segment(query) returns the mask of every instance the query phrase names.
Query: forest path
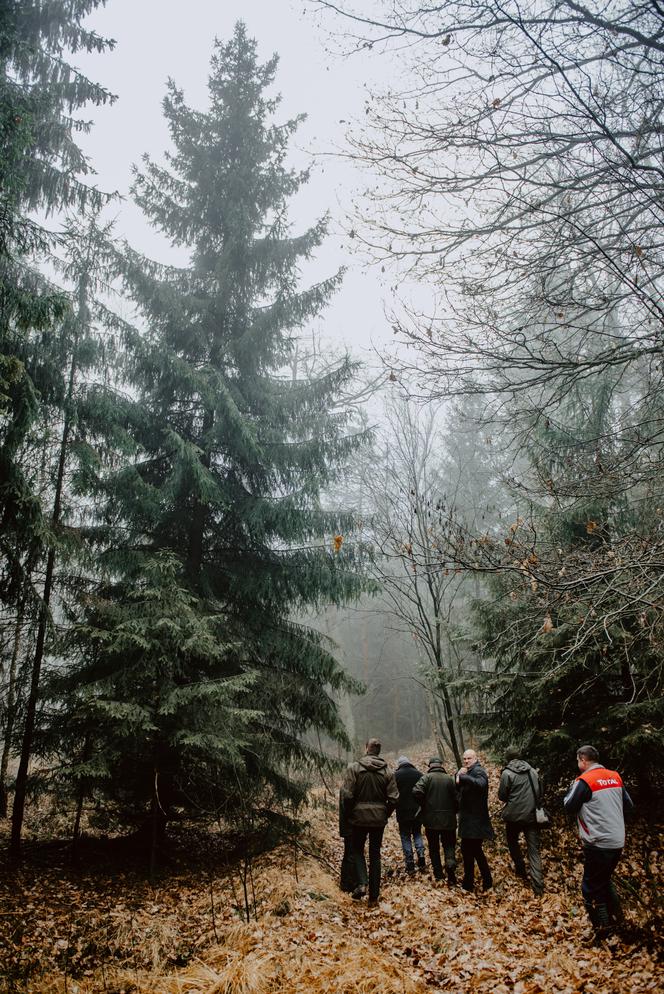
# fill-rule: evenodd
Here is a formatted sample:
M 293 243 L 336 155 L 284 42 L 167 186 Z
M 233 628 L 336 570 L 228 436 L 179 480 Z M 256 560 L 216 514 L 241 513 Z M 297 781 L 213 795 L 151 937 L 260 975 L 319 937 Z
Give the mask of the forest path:
M 321 945 L 328 948 L 342 970 L 364 973 L 363 991 L 416 991 L 484 992 L 491 994 L 536 994 L 590 992 L 636 992 L 662 990 L 655 963 L 639 943 L 628 944 L 613 938 L 599 947 L 587 944 L 590 932 L 579 894 L 580 868 L 577 845 L 570 830 L 570 840 L 559 838 L 560 829 L 554 829 L 550 838 L 544 838 L 544 861 L 548 892 L 539 899 L 511 871 L 508 854 L 500 841 L 487 849 L 496 884 L 491 892 L 472 895 L 443 883 L 434 883 L 428 871 L 413 878 L 406 877 L 396 823 L 389 823 L 383 845 L 383 882 L 378 909 L 371 909 L 345 895 L 335 894 L 317 907 L 307 907 L 306 897 L 297 904 L 296 915 L 301 933 L 297 941 L 307 945 L 310 957 L 319 957 Z M 339 860 L 342 846 L 332 839 L 329 822 L 318 827 Z M 354 991 L 356 987 L 333 984 L 328 990 Z M 567 878 L 570 854 L 574 863 L 574 872 Z
M 581 871 L 578 843 L 572 830 L 561 822 L 542 835 L 546 895 L 538 899 L 512 872 L 499 819 L 493 812 L 498 839 L 486 849 L 496 884 L 491 892 L 472 895 L 433 881 L 428 871 L 410 879 L 405 873 L 396 822 L 392 818 L 385 832 L 382 855 L 383 877 L 379 907 L 371 909 L 338 890 L 338 875 L 343 845 L 337 834 L 336 798 L 320 789 L 312 798 L 309 833 L 297 844 L 288 843 L 254 860 L 246 877 L 248 905 L 244 902 L 241 863 L 221 872 L 212 864 L 165 877 L 155 888 L 131 873 L 98 877 L 68 875 L 54 865 L 0 880 L 4 917 L 0 917 L 1 962 L 18 964 L 12 981 L 0 975 L 0 994 L 275 994 L 476 994 L 640 994 L 662 990 L 656 961 L 644 944 L 655 924 L 658 863 L 650 853 L 650 879 L 643 872 L 644 836 L 635 825 L 618 872 L 629 925 L 626 937 L 593 946 L 579 891 Z M 496 796 L 497 770 L 489 769 L 492 797 Z M 29 974 L 20 965 L 33 963 Z
M 287 849 L 271 854 L 255 876 L 255 892 L 260 909 L 256 920 L 230 928 L 219 945 L 201 954 L 200 962 L 150 988 L 140 988 L 141 994 L 392 994 L 435 992 L 498 994 L 639 994 L 661 990 L 657 964 L 638 939 L 627 942 L 614 938 L 597 947 L 588 943 L 591 936 L 579 893 L 580 871 L 578 844 L 571 829 L 560 824 L 542 837 L 547 893 L 539 899 L 512 872 L 502 839 L 486 848 L 496 881 L 493 891 L 475 895 L 433 881 L 428 871 L 413 878 L 406 877 L 396 824 L 392 818 L 385 833 L 382 855 L 383 877 L 379 907 L 372 909 L 338 890 L 337 880 L 343 844 L 336 834 L 336 806 L 328 794 L 311 813 L 310 849 Z M 643 893 L 635 898 L 643 917 L 631 916 L 636 935 L 649 919 Z M 636 862 L 627 850 L 623 873 L 638 874 Z

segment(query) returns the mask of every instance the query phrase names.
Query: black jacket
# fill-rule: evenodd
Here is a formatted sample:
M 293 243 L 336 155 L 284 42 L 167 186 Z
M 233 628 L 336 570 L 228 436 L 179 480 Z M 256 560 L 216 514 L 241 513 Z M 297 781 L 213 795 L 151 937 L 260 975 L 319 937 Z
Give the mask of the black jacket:
M 453 778 L 439 765 L 429 766 L 429 770 L 418 782 L 413 791 L 413 795 L 420 803 L 422 807 L 422 821 L 425 827 L 429 829 L 456 831 L 456 814 L 458 807 L 457 796 Z
M 410 822 L 414 821 L 419 812 L 419 803 L 413 796 L 412 792 L 413 788 L 423 775 L 413 764 L 407 763 L 398 767 L 394 774 L 399 793 L 399 799 L 396 806 L 396 817 L 399 824 Z
M 460 838 L 481 839 L 491 839 L 495 837 L 491 823 L 488 808 L 488 775 L 478 761 L 470 769 L 459 775 L 459 834 Z
M 339 795 L 339 836 L 342 838 L 350 838 L 352 834 L 352 826 L 342 792 L 340 790 Z

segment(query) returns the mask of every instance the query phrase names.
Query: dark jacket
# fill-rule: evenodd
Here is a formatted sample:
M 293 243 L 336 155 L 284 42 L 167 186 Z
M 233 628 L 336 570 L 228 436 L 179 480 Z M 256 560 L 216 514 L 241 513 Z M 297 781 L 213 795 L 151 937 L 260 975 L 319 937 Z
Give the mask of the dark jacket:
M 509 762 L 502 772 L 500 782 L 498 794 L 499 800 L 503 802 L 504 806 L 501 813 L 502 818 L 508 822 L 535 823 L 535 808 L 541 804 L 541 790 L 537 773 L 525 760 L 515 759 Z
M 396 807 L 396 817 L 399 824 L 413 822 L 419 814 L 419 803 L 413 796 L 413 788 L 423 775 L 412 763 L 403 763 L 397 769 L 394 775 L 399 793 L 399 797 Z
M 339 836 L 342 838 L 350 838 L 352 831 L 352 825 L 348 816 L 347 810 L 342 791 L 339 792 Z
M 459 834 L 460 838 L 483 839 L 491 839 L 495 837 L 491 823 L 488 808 L 488 775 L 478 761 L 470 769 L 459 775 Z
M 454 780 L 444 769 L 441 765 L 430 765 L 428 771 L 418 782 L 413 790 L 413 796 L 420 804 L 422 808 L 422 822 L 426 828 L 439 830 L 456 831 L 456 813 L 458 809 L 457 795 Z
M 344 809 L 352 825 L 360 827 L 372 828 L 385 826 L 390 815 L 396 806 L 399 794 L 394 775 L 388 768 L 386 762 L 380 756 L 366 755 L 360 760 L 350 765 L 347 769 L 342 788 Z

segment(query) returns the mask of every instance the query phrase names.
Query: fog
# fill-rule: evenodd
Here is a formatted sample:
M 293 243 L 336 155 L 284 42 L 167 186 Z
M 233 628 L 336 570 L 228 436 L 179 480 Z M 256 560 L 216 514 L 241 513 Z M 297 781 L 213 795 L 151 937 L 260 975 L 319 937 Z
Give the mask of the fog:
M 312 168 L 310 183 L 305 184 L 290 206 L 294 230 L 301 230 L 323 213 L 330 212 L 330 235 L 304 276 L 314 282 L 343 266 L 348 270 L 342 287 L 324 314 L 323 337 L 363 355 L 367 361 L 375 362 L 374 349 L 380 349 L 390 334 L 384 315 L 384 300 L 387 290 L 375 268 L 367 268 L 346 234 L 352 226 L 347 217 L 366 179 L 346 158 L 345 133 L 352 121 L 362 118 L 369 86 L 388 77 L 390 61 L 370 56 L 344 58 L 329 51 L 325 34 L 307 4 L 278 0 L 229 0 L 221 4 L 213 0 L 195 0 L 184 8 L 173 0 L 110 0 L 106 7 L 93 13 L 86 23 L 117 43 L 113 52 L 104 55 L 76 56 L 75 63 L 118 96 L 112 107 L 86 109 L 95 126 L 80 140 L 96 171 L 98 187 L 128 197 L 132 167 L 146 153 L 159 160 L 170 141 L 160 106 L 170 77 L 184 90 L 187 104 L 202 109 L 207 101 L 206 84 L 214 39 L 228 40 L 238 19 L 245 22 L 249 34 L 257 40 L 261 61 L 279 53 L 276 89 L 283 99 L 275 119 L 280 120 L 307 114 L 292 145 L 292 165 Z M 117 216 L 116 231 L 136 248 L 161 260 L 168 256 L 163 238 L 146 224 L 139 210 L 126 199 L 109 211 Z

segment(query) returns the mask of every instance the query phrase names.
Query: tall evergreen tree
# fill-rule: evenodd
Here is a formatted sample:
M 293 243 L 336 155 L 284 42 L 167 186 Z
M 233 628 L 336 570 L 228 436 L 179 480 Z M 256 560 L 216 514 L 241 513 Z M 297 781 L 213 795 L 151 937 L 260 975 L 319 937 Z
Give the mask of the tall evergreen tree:
M 37 257 L 51 253 L 65 239 L 49 231 L 34 213 L 51 214 L 65 208 L 80 209 L 87 204 L 99 206 L 105 198 L 85 182 L 91 168 L 76 142 L 76 133 L 88 130 L 89 123 L 72 116 L 89 102 L 99 105 L 112 99 L 107 90 L 90 81 L 67 62 L 67 56 L 80 50 L 101 52 L 112 44 L 82 26 L 82 20 L 105 0 L 74 0 L 67 4 L 7 0 L 0 7 L 0 277 L 0 600 L 17 607 L 17 634 L 27 610 L 40 615 L 15 801 L 13 843 L 16 850 L 20 836 L 34 718 L 49 610 L 55 544 L 63 475 L 48 492 L 46 511 L 30 471 L 30 434 L 38 419 L 57 397 L 66 403 L 70 370 L 69 356 L 56 368 L 52 360 L 61 351 L 56 336 L 68 310 L 67 296 L 48 282 L 36 266 Z M 38 568 L 45 556 L 45 581 L 43 572 Z
M 94 476 L 89 469 L 99 461 L 98 451 L 89 443 L 109 447 L 109 431 L 114 434 L 115 448 L 118 441 L 114 422 L 126 406 L 121 398 L 109 403 L 112 392 L 99 383 L 107 364 L 115 365 L 122 350 L 117 348 L 124 327 L 99 298 L 106 287 L 104 249 L 110 234 L 110 224 L 100 228 L 95 212 L 80 219 L 70 219 L 63 228 L 69 256 L 64 260 L 53 260 L 58 272 L 72 292 L 71 306 L 51 334 L 27 337 L 26 346 L 39 353 L 39 418 L 25 439 L 26 461 L 34 454 L 34 446 L 41 445 L 39 492 L 41 512 L 46 524 L 41 542 L 43 551 L 34 568 L 41 578 L 40 595 L 34 615 L 34 640 L 30 640 L 29 676 L 12 815 L 12 849 L 18 853 L 36 722 L 42 671 L 52 633 L 54 611 L 62 613 L 67 601 L 80 586 L 87 551 L 81 541 Z M 27 600 L 25 594 L 17 603 L 16 636 L 17 641 Z M 8 723 L 13 723 L 16 716 L 8 712 Z M 12 667 L 17 664 L 12 651 Z
M 35 218 L 34 211 L 50 214 L 64 208 L 75 208 L 101 201 L 101 195 L 84 181 L 91 167 L 76 143 L 76 133 L 88 131 L 89 123 L 71 116 L 87 103 L 101 104 L 113 99 L 107 90 L 87 79 L 66 61 L 66 53 L 102 51 L 113 44 L 81 26 L 83 18 L 106 0 L 73 0 L 68 4 L 5 0 L 0 6 L 0 481 L 0 544 L 3 566 L 0 576 L 0 598 L 13 602 L 24 596 L 29 564 L 39 552 L 48 527 L 41 514 L 41 505 L 22 467 L 21 448 L 38 413 L 43 369 L 30 340 L 30 332 L 47 333 L 66 310 L 67 298 L 35 269 L 35 255 L 50 252 L 60 239 Z
M 69 680 L 107 720 L 96 722 L 96 748 L 108 757 L 108 783 L 120 776 L 127 754 L 110 749 L 111 740 L 138 748 L 131 717 L 149 705 L 155 686 L 171 687 L 183 708 L 151 708 L 150 730 L 144 729 L 142 779 L 134 787 L 136 799 L 164 812 L 173 798 L 203 804 L 197 786 L 219 784 L 218 805 L 249 790 L 255 804 L 266 784 L 282 797 L 301 797 L 297 767 L 320 758 L 304 737 L 313 728 L 343 740 L 344 734 L 331 692 L 349 684 L 320 635 L 294 620 L 305 608 L 346 601 L 362 589 L 362 582 L 348 570 L 339 536 L 352 524 L 350 516 L 322 510 L 320 494 L 365 435 L 350 429 L 348 414 L 331 406 L 354 372 L 347 358 L 317 380 L 299 381 L 288 370 L 300 327 L 320 312 L 338 285 L 341 274 L 299 291 L 298 269 L 323 240 L 325 221 L 294 237 L 287 221 L 287 202 L 308 176 L 286 167 L 287 144 L 301 119 L 271 124 L 279 100 L 266 95 L 278 67 L 276 56 L 262 66 L 242 23 L 228 44 L 216 43 L 209 81 L 210 108 L 204 113 L 190 109 L 172 81 L 163 104 L 174 146 L 164 167 L 146 158 L 143 171 L 136 174 L 135 196 L 150 221 L 177 246 L 192 249 L 189 266 L 162 266 L 128 249 L 121 265 L 124 279 L 148 326 L 143 348 L 136 351 L 131 378 L 142 420 L 135 433 L 139 456 L 131 466 L 108 480 L 109 583 L 98 591 L 103 611 L 91 608 L 80 630 L 81 661 Z M 149 640 L 118 652 L 115 639 L 130 591 L 163 554 L 178 560 L 173 581 L 202 626 L 215 632 L 217 643 L 192 631 L 167 654 Z M 232 679 L 238 721 L 228 722 L 214 696 Z M 163 597 L 162 625 L 181 631 L 176 600 Z M 140 682 L 128 678 L 133 669 L 142 671 Z

